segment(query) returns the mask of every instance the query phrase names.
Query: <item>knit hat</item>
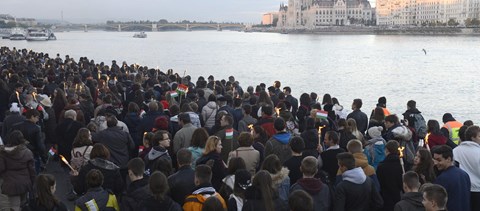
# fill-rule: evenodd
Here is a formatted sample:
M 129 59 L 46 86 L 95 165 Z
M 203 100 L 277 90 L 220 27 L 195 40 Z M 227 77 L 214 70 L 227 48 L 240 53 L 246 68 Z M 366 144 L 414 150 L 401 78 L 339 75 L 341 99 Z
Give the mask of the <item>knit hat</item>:
M 160 116 L 155 119 L 155 123 L 154 127 L 159 130 L 168 130 L 169 128 L 169 123 L 168 119 L 164 116 Z
M 17 102 L 13 102 L 11 105 L 10 110 L 10 112 L 15 113 L 20 113 L 20 107 L 19 107 Z
M 241 188 L 245 190 L 247 187 L 251 186 L 251 180 L 252 182 L 251 175 L 248 171 L 244 169 L 240 169 L 235 172 L 235 179 L 234 186 Z
M 368 130 L 368 135 L 372 138 L 376 138 L 381 136 L 383 134 L 381 134 L 383 130 L 383 127 L 381 126 L 377 126 L 379 127 L 372 127 L 369 129 Z

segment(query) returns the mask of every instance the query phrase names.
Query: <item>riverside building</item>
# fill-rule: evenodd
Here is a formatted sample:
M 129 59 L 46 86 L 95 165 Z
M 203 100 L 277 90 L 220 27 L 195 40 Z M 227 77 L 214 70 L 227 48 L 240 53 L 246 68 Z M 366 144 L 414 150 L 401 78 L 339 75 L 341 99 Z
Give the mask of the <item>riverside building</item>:
M 333 26 L 356 25 L 369 25 L 374 23 L 374 9 L 372 9 L 368 0 L 289 0 L 287 5 L 281 4 L 278 16 L 277 28 L 285 29 L 309 29 L 320 28 L 323 26 Z

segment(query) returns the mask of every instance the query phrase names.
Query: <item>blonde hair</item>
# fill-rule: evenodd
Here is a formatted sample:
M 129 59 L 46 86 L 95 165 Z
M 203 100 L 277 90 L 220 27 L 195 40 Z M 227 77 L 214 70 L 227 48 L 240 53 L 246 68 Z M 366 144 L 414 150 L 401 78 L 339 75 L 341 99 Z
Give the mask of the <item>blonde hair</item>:
M 205 149 L 203 154 L 205 155 L 210 153 L 211 152 L 216 150 L 217 144 L 222 140 L 219 137 L 215 136 L 209 136 L 207 140 L 205 145 Z

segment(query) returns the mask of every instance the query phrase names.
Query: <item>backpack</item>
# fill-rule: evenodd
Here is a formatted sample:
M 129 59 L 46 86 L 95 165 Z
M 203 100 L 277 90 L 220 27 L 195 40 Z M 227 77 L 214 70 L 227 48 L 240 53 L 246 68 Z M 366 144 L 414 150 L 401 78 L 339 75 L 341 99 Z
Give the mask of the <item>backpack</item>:
M 423 116 L 420 114 L 412 114 L 415 121 L 414 122 L 414 128 L 416 133 L 419 138 L 424 138 L 427 134 L 427 130 L 426 123 Z
M 85 155 L 86 151 L 93 146 L 88 146 L 84 149 L 83 153 L 80 153 L 80 151 L 75 151 L 75 149 L 72 149 L 73 155 L 70 162 L 71 166 L 76 170 L 79 171 L 81 167 L 85 165 L 87 161 L 86 162 Z

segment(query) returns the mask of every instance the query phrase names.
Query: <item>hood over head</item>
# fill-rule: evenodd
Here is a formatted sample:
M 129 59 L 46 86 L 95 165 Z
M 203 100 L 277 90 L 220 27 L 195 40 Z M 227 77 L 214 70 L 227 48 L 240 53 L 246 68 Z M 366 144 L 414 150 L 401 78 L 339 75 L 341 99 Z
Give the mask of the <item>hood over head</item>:
M 356 184 L 363 184 L 366 180 L 367 177 L 366 176 L 362 169 L 363 168 L 358 167 L 353 169 L 345 171 L 342 175 L 342 179 Z
M 283 133 L 278 133 L 274 135 L 273 134 L 273 138 L 277 140 L 281 143 L 284 144 L 288 144 L 291 137 L 291 134 L 286 132 L 281 132 Z

